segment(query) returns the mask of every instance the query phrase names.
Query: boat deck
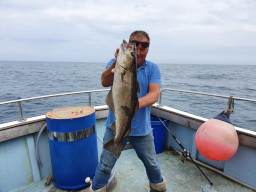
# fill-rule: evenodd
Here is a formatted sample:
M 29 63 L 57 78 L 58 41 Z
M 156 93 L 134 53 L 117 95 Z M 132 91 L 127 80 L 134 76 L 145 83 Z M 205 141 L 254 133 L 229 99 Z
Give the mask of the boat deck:
M 157 154 L 159 162 L 161 167 L 162 173 L 165 177 L 167 182 L 167 192 L 173 192 L 196 191 L 200 192 L 205 191 L 216 192 L 214 191 L 223 192 L 249 192 L 254 191 L 233 181 L 223 176 L 203 167 L 201 167 L 204 172 L 213 183 L 213 186 L 210 186 L 208 182 L 195 165 L 191 162 L 187 160 L 183 163 L 181 162 L 180 157 L 175 151 L 164 151 L 163 153 Z M 113 192 L 145 192 L 149 191 L 148 181 L 144 167 L 142 163 L 138 158 L 134 150 L 130 148 L 130 150 L 123 151 L 120 157 L 117 162 L 116 175 L 117 185 Z M 44 179 L 39 182 L 17 188 L 10 192 L 62 192 L 66 191 L 57 188 L 52 184 L 46 188 L 44 184 L 46 180 Z M 87 192 L 88 188 L 80 190 L 75 191 L 82 192 Z

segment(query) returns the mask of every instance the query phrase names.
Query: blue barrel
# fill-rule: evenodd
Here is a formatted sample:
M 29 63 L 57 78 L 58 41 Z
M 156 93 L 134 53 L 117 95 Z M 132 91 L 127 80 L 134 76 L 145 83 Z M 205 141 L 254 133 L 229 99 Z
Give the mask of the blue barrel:
M 86 177 L 94 178 L 96 168 L 98 163 L 97 137 L 95 127 L 96 120 L 95 113 L 95 109 L 89 107 L 79 106 L 77 107 L 70 107 L 52 110 L 46 114 L 46 118 L 48 131 L 49 143 L 51 157 L 53 180 L 54 185 L 60 188 L 65 189 L 79 189 L 90 185 L 84 182 Z
M 163 126 L 169 124 L 168 123 L 168 120 L 161 119 L 162 121 L 162 122 L 159 120 L 158 117 L 151 115 L 151 125 L 153 129 L 154 142 L 155 146 L 155 150 L 157 154 L 163 152 L 165 142 L 166 130 L 165 126 Z M 164 125 L 161 123 L 163 122 L 164 124 Z

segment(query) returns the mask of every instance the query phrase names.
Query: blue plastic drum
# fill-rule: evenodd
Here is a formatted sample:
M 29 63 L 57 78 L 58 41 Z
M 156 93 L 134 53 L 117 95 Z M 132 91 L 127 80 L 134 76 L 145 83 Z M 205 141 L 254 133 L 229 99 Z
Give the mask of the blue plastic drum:
M 97 138 L 95 127 L 96 120 L 95 113 L 95 109 L 89 107 L 79 106 L 77 107 L 71 107 L 56 109 L 47 113 L 46 117 L 48 132 L 52 167 L 53 177 L 53 181 L 56 186 L 63 189 L 79 189 L 85 187 L 90 184 L 85 183 L 85 178 L 89 177 L 93 179 L 98 162 Z
M 169 124 L 168 123 L 168 120 L 161 119 L 162 121 L 162 122 L 159 120 L 158 117 L 151 115 L 151 125 L 153 129 L 154 142 L 155 146 L 155 150 L 157 154 L 163 152 L 165 142 L 166 130 L 165 126 L 163 126 Z M 164 124 L 164 125 L 161 123 L 163 122 Z

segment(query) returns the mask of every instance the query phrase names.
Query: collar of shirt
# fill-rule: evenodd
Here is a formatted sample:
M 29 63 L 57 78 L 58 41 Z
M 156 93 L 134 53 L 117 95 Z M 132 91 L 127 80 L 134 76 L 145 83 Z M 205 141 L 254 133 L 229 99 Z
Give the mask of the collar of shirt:
M 141 66 L 136 70 L 138 71 L 143 70 L 147 64 L 147 63 L 146 59 Z

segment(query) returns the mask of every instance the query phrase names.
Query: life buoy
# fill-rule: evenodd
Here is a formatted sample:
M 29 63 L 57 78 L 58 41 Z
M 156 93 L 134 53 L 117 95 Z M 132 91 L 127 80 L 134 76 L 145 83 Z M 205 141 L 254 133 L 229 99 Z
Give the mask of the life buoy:
M 197 131 L 195 137 L 195 141 L 197 148 L 202 155 L 207 158 L 211 160 L 218 161 L 223 161 L 228 159 L 232 157 L 236 152 L 238 148 L 239 142 L 237 133 L 233 125 L 230 123 L 217 119 L 209 119 L 209 120 L 202 124 Z

